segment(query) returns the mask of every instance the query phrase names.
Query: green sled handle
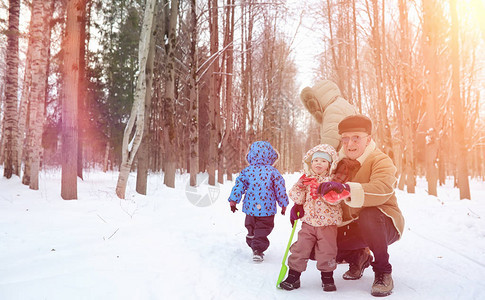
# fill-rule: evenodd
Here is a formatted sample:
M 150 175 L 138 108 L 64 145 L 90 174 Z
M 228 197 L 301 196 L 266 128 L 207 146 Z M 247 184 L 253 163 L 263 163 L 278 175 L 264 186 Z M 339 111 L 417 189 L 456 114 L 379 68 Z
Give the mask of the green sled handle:
M 280 288 L 279 285 L 283 280 L 287 272 L 288 268 L 286 265 L 286 262 L 288 254 L 289 249 L 291 245 L 292 241 L 295 231 L 297 225 L 298 219 L 294 222 L 292 230 L 288 243 L 282 262 L 282 264 L 278 278 L 276 286 L 278 288 Z M 299 213 L 296 214 L 299 216 Z

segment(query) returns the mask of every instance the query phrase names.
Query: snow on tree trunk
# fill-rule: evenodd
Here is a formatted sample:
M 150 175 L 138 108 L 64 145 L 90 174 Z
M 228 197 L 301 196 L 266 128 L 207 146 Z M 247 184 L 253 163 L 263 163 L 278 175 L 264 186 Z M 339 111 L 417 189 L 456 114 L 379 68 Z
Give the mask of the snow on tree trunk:
M 124 131 L 122 146 L 122 157 L 119 175 L 116 188 L 116 193 L 119 198 L 124 199 L 128 177 L 133 161 L 143 136 L 146 84 L 146 66 L 148 55 L 155 9 L 156 0 L 148 0 L 146 5 L 139 46 L 139 72 L 135 92 L 133 105 L 129 119 Z M 136 124 L 134 136 L 131 139 L 131 133 Z
M 145 94 L 145 121 L 143 133 L 143 136 L 137 157 L 137 172 L 136 191 L 142 195 L 146 195 L 147 185 L 147 181 L 149 158 L 149 144 L 150 140 L 148 138 L 149 130 L 150 114 L 152 94 L 153 73 L 155 50 L 154 34 L 156 29 L 156 24 L 153 24 L 148 56 L 147 58 L 146 81 L 147 91 Z

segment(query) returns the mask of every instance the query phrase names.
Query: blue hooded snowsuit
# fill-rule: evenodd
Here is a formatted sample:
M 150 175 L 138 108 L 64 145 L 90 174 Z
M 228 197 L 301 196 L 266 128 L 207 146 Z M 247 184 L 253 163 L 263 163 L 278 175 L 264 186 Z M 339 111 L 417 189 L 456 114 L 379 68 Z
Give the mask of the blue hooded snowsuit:
M 276 206 L 276 202 L 281 207 L 286 207 L 289 202 L 283 177 L 276 168 L 272 166 L 278 158 L 278 155 L 269 142 L 265 141 L 257 141 L 252 144 L 246 157 L 247 160 L 250 165 L 242 170 L 236 180 L 235 185 L 232 190 L 229 200 L 239 203 L 243 194 L 245 194 L 243 202 L 243 212 L 249 215 L 258 217 L 275 215 L 277 211 Z
M 243 202 L 243 212 L 246 213 L 245 226 L 248 231 L 246 238 L 246 242 L 255 255 L 261 255 L 270 245 L 268 237 L 274 226 L 274 219 L 276 212 L 276 202 L 282 207 L 286 207 L 289 202 L 286 192 L 285 182 L 282 176 L 277 169 L 272 166 L 278 158 L 278 154 L 272 147 L 270 143 L 265 141 L 259 141 L 252 144 L 246 158 L 250 165 L 241 171 L 232 190 L 229 200 L 239 203 L 243 194 L 245 194 Z

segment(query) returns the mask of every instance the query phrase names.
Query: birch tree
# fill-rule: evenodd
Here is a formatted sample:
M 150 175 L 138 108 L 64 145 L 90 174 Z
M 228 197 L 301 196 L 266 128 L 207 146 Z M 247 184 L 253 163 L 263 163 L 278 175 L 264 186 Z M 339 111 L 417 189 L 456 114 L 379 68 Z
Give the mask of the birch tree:
M 30 172 L 24 172 L 24 176 L 28 176 L 29 187 L 34 190 L 39 190 L 39 173 L 41 160 L 42 146 L 42 132 L 44 127 L 46 91 L 46 85 L 48 58 L 48 53 L 45 40 L 49 40 L 50 21 L 51 15 L 50 11 L 51 5 L 51 0 L 34 0 L 32 4 L 32 25 L 31 30 L 32 48 L 32 78 L 29 120 L 28 142 L 27 147 L 27 153 L 29 160 Z
M 148 138 L 149 133 L 150 117 L 152 94 L 151 89 L 153 82 L 153 74 L 155 51 L 155 34 L 157 23 L 153 24 L 153 30 L 151 34 L 150 48 L 148 54 L 146 72 L 146 81 L 147 91 L 145 94 L 145 103 L 144 101 L 145 110 L 143 136 L 137 156 L 137 172 L 136 191 L 142 195 L 146 195 L 147 185 L 147 181 L 149 158 L 149 144 L 150 140 Z
M 122 157 L 119 175 L 116 188 L 116 193 L 119 198 L 124 199 L 125 197 L 126 187 L 129 174 L 134 158 L 139 147 L 143 136 L 145 101 L 145 94 L 147 90 L 146 81 L 146 67 L 154 16 L 156 0 L 148 0 L 145 8 L 143 24 L 141 30 L 138 56 L 139 64 L 139 72 L 136 87 L 134 101 L 129 120 L 124 131 L 122 146 Z M 133 129 L 135 129 L 134 135 L 132 136 Z
M 19 54 L 19 27 L 20 5 L 20 0 L 9 0 L 9 16 L 7 36 L 7 46 L 6 59 L 7 65 L 5 93 L 4 131 L 4 177 L 11 178 L 12 174 L 19 175 L 18 164 L 16 160 L 18 159 L 17 153 L 18 149 L 16 145 L 17 139 L 17 125 L 18 119 L 17 108 L 18 76 Z
M 24 73 L 22 93 L 21 94 L 20 104 L 18 110 L 18 125 L 17 144 L 16 142 L 17 150 L 17 168 L 20 170 L 24 152 L 25 134 L 28 130 L 29 118 L 28 120 L 29 112 L 30 95 L 32 83 L 32 73 L 31 69 L 32 65 L 32 39 L 28 38 L 27 54 Z M 22 184 L 28 185 L 30 180 L 29 178 L 25 176 L 25 170 L 22 179 Z M 24 170 L 31 164 L 27 158 L 25 160 Z M 30 174 L 30 170 L 28 170 L 27 174 Z M 32 20 L 31 18 L 30 24 L 32 24 Z

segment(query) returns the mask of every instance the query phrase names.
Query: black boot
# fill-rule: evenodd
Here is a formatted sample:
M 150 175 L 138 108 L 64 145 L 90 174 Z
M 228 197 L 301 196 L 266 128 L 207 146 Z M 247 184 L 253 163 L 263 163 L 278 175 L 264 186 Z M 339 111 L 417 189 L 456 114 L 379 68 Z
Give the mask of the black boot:
M 321 275 L 323 290 L 327 292 L 334 291 L 336 291 L 336 288 L 333 277 L 333 271 L 329 272 L 321 272 Z
M 288 276 L 284 281 L 280 283 L 280 287 L 283 289 L 288 290 L 298 289 L 300 286 L 300 278 L 301 272 L 300 272 L 290 269 L 289 272 Z

